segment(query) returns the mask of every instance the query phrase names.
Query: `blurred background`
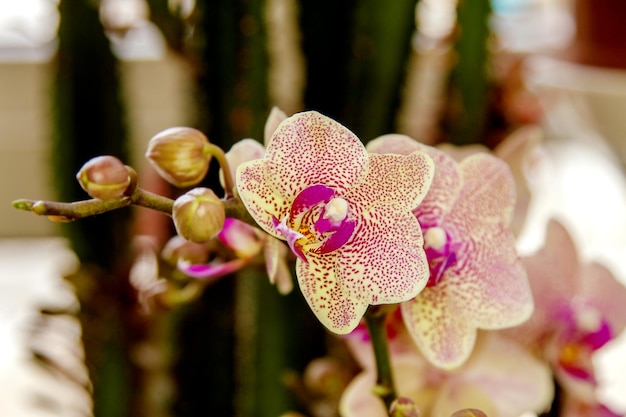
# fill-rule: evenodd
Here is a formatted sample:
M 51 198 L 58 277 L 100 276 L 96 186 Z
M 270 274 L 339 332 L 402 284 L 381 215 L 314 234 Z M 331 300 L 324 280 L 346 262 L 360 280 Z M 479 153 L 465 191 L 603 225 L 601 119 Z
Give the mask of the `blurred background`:
M 263 124 L 273 105 L 289 113 L 312 109 L 329 115 L 353 130 L 364 142 L 389 132 L 401 132 L 429 144 L 482 145 L 492 150 L 517 131 L 534 146 L 518 150 L 529 191 L 528 215 L 519 227 L 519 251 L 528 255 L 542 245 L 544 226 L 551 216 L 562 220 L 576 239 L 583 260 L 597 260 L 610 267 L 616 277 L 626 283 L 626 31 L 626 3 L 622 0 L 398 0 L 393 2 L 312 0 L 0 0 L 0 355 L 0 414 L 10 416 L 189 416 L 204 415 L 275 416 L 293 408 L 307 413 L 300 375 L 311 360 L 333 347 L 297 293 L 282 297 L 262 279 L 222 280 L 196 299 L 179 308 L 144 313 L 135 301 L 137 289 L 128 284 L 128 273 L 146 247 L 161 248 L 174 231 L 167 217 L 140 210 L 122 210 L 72 224 L 59 224 L 11 208 L 11 201 L 20 198 L 72 201 L 87 198 L 73 178 L 82 164 L 94 155 L 113 154 L 138 170 L 142 187 L 174 197 L 177 192 L 159 180 L 143 157 L 148 140 L 156 133 L 171 126 L 194 126 L 226 150 L 241 138 L 263 139 Z M 626 413 L 626 341 L 616 341 L 599 356 L 606 402 Z M 205 184 L 218 190 L 217 171 L 213 166 Z M 248 270 L 245 278 L 259 276 L 259 271 Z

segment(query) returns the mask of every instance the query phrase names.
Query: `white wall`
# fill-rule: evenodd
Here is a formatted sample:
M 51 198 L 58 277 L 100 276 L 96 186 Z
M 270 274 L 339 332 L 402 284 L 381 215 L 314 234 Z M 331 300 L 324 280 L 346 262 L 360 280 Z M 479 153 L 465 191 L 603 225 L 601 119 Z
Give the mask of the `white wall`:
M 37 62 L 14 63 L 0 62 L 0 237 L 35 236 L 50 236 L 58 233 L 58 226 L 44 218 L 14 209 L 11 205 L 12 201 L 19 198 L 38 199 L 52 199 L 48 159 L 50 133 L 49 110 L 49 100 L 50 64 Z M 127 61 L 122 63 L 123 82 L 127 97 L 127 106 L 134 153 L 133 166 L 140 169 L 146 169 L 143 156 L 146 144 L 152 135 L 168 127 L 186 124 L 190 121 L 185 108 L 190 84 L 186 66 L 176 57 L 167 55 L 162 61 Z

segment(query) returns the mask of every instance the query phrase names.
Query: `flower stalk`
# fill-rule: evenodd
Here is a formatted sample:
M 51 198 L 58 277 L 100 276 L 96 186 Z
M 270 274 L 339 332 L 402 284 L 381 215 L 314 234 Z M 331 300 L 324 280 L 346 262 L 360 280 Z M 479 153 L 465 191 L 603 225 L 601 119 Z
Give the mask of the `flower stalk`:
M 97 199 L 91 199 L 68 203 L 64 202 L 37 200 L 19 199 L 12 202 L 13 207 L 20 210 L 29 211 L 35 214 L 51 217 L 51 220 L 68 222 L 93 216 L 132 205 L 153 209 L 171 217 L 174 200 L 142 189 L 138 187 L 132 195 L 105 201 Z M 255 222 L 240 201 L 236 198 L 230 198 L 223 201 L 226 217 L 235 218 L 251 225 L 256 226 Z
M 385 404 L 386 409 L 389 410 L 393 402 L 397 396 L 394 383 L 386 331 L 386 320 L 388 309 L 384 306 L 370 306 L 365 314 L 365 318 L 373 349 L 376 364 L 377 374 L 376 384 L 374 388 L 374 394 L 380 397 Z
M 205 145 L 205 151 L 217 160 L 222 170 L 224 182 L 224 188 L 225 194 L 224 199 L 227 200 L 234 198 L 234 191 L 235 184 L 230 167 L 230 165 L 222 148 L 214 144 L 210 143 L 207 145 Z

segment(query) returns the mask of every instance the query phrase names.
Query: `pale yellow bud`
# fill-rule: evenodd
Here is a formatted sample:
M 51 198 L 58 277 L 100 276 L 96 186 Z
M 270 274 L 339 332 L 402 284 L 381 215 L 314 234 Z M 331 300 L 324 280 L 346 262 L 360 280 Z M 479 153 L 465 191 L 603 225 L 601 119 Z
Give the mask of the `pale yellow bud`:
M 165 130 L 153 136 L 149 142 L 146 157 L 162 177 L 175 186 L 183 188 L 195 185 L 202 181 L 207 172 L 211 158 L 209 151 L 209 141 L 203 133 L 195 129 L 187 127 L 174 127 Z
M 206 242 L 213 238 L 222 230 L 225 220 L 225 210 L 222 202 L 211 189 L 199 187 L 193 189 L 181 196 L 174 202 L 173 211 L 173 217 L 175 226 L 178 234 L 183 238 L 192 242 L 201 243 Z

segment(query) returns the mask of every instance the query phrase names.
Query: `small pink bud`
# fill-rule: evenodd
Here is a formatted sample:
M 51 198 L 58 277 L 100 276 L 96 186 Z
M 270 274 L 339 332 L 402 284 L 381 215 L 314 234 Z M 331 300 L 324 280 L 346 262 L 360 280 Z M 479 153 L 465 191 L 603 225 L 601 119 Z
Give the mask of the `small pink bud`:
M 198 184 L 206 176 L 211 158 L 209 151 L 209 141 L 203 133 L 195 129 L 187 127 L 173 127 L 160 132 L 151 138 L 149 142 L 146 157 L 161 176 L 173 185 L 183 188 Z
M 225 210 L 222 202 L 211 189 L 199 187 L 193 189 L 179 197 L 174 203 L 173 210 L 173 217 L 175 226 L 178 234 L 185 239 L 192 242 L 201 243 L 206 242 L 215 237 L 222 230 L 225 220 Z
M 389 411 L 390 417 L 418 417 L 419 413 L 417 408 L 414 402 L 408 398 L 404 397 L 399 397 L 393 401 L 390 407 Z
M 82 188 L 92 197 L 102 200 L 110 200 L 123 197 L 131 181 L 127 167 L 117 158 L 113 156 L 98 156 L 85 163 L 77 174 L 76 177 Z

